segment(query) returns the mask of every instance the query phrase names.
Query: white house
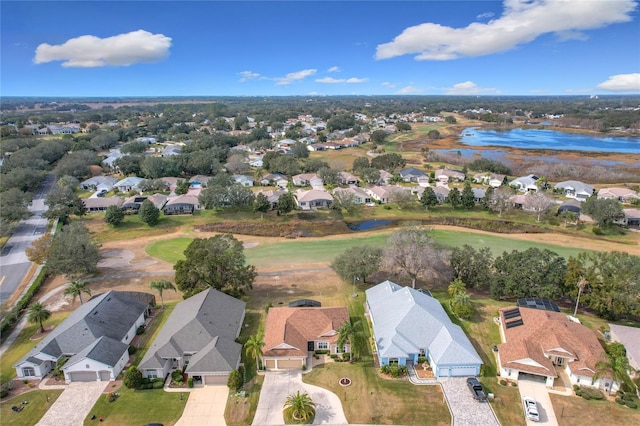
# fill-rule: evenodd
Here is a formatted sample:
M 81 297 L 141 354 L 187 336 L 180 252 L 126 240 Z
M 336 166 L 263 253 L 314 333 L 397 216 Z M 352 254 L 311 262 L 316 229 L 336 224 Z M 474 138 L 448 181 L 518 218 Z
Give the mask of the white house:
M 560 182 L 553 186 L 554 190 L 562 191 L 566 197 L 575 199 L 579 201 L 583 201 L 594 194 L 594 190 L 593 186 L 584 183 L 579 181 L 570 181 L 566 181 Z
M 538 188 L 536 184 L 539 179 L 536 175 L 530 174 L 530 175 L 517 178 L 508 183 L 513 187 L 520 192 L 534 192 L 538 190 Z

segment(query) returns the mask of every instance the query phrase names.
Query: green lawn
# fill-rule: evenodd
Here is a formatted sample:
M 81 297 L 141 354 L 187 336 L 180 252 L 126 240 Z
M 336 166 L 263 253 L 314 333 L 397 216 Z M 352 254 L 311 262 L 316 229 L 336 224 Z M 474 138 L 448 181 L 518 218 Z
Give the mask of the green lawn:
M 33 348 L 39 341 L 29 339 L 38 331 L 39 325 L 28 324 L 22 331 L 8 350 L 3 354 L 0 366 L 0 383 L 4 383 L 9 380 L 15 377 L 15 369 L 12 367 Z M 45 327 L 52 325 L 57 326 L 65 318 L 69 315 L 69 312 L 54 312 L 49 320 L 44 322 Z
M 373 235 L 361 236 L 357 234 L 352 234 L 343 238 L 319 239 L 299 239 L 270 243 L 262 243 L 255 247 L 245 250 L 248 263 L 258 266 L 271 265 L 307 264 L 312 263 L 330 262 L 339 254 L 348 248 L 357 245 L 367 244 L 383 246 L 390 232 L 382 232 Z M 532 242 L 502 236 L 482 234 L 461 231 L 433 230 L 435 241 L 447 247 L 459 247 L 467 243 L 476 248 L 489 247 L 496 256 L 501 255 L 503 251 L 524 250 L 533 247 L 551 250 L 565 257 L 574 256 L 585 250 L 577 248 L 572 248 Z M 191 238 L 176 238 L 153 242 L 146 247 L 147 253 L 153 256 L 171 263 L 184 258 L 183 252 L 192 240 Z
M 0 404 L 0 423 L 5 425 L 20 426 L 33 426 L 41 419 L 49 408 L 64 390 L 34 390 L 17 396 L 8 400 L 4 401 Z M 18 413 L 12 411 L 11 406 L 19 406 L 24 407 L 22 411 Z M 22 401 L 29 401 L 27 405 L 22 405 Z
M 83 423 L 88 426 L 96 423 L 90 419 L 91 415 L 101 416 L 105 418 L 102 424 L 118 426 L 123 425 L 143 425 L 147 423 L 159 422 L 165 425 L 174 425 L 181 416 L 188 398 L 188 393 L 181 394 L 162 390 L 146 390 L 140 391 L 132 390 L 123 386 L 118 390 L 120 397 L 114 402 L 108 402 L 106 395 L 101 396 Z

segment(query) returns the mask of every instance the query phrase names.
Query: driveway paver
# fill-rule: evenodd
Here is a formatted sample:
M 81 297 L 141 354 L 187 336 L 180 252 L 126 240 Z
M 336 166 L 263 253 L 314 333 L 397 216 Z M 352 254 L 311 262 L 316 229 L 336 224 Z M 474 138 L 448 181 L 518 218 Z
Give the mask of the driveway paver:
M 528 396 L 533 398 L 537 403 L 540 420 L 539 422 L 533 422 L 527 419 L 527 425 L 530 426 L 543 424 L 552 426 L 559 425 L 549 396 L 548 390 L 543 382 L 523 378 L 518 379 L 518 387 L 521 397 Z
M 175 426 L 220 426 L 225 424 L 224 414 L 229 391 L 229 387 L 222 385 L 217 386 L 206 386 L 199 388 L 195 388 L 190 391 L 186 405 L 182 415 Z
M 501 426 L 488 402 L 480 402 L 474 399 L 466 383 L 466 378 L 442 378 L 437 381 L 439 381 L 446 396 L 453 418 L 453 426 Z
M 97 400 L 102 394 L 108 382 L 97 382 L 70 383 L 37 424 L 37 426 L 75 426 L 82 425 L 85 419 L 90 413 Z M 93 413 L 98 417 L 101 413 Z
M 313 424 L 324 424 L 341 425 L 348 424 L 339 398 L 333 393 L 325 389 L 311 385 L 302 382 L 300 370 L 289 370 L 287 371 L 278 371 L 266 372 L 260 395 L 257 410 L 252 424 L 256 426 L 269 425 L 284 425 L 283 406 L 287 396 L 298 391 L 308 393 L 316 405 L 316 416 Z

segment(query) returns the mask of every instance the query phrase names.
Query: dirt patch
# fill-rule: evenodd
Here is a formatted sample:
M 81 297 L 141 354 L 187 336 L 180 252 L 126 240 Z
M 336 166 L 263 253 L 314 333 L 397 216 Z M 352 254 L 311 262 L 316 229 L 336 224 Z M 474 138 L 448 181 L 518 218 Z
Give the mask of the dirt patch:
M 29 340 L 34 341 L 40 340 L 50 333 L 54 328 L 54 326 L 50 325 L 48 326 L 44 326 L 44 332 L 40 332 L 40 330 L 35 334 L 29 338 Z
M 133 262 L 136 256 L 135 253 L 130 250 L 119 249 L 121 250 L 111 250 L 102 253 L 102 259 L 98 262 L 97 267 L 100 268 L 122 269 L 127 268 L 137 268 L 154 265 L 158 262 L 152 259 L 135 262 Z

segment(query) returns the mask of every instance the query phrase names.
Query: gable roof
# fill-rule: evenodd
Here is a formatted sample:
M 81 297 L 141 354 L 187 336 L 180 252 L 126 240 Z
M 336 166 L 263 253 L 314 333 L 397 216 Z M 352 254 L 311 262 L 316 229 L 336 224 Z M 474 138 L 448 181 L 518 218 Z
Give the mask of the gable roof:
M 422 176 L 426 176 L 426 173 L 420 170 L 413 167 L 409 167 L 400 171 L 399 173 L 401 177 L 406 178 L 412 176 L 418 177 Z
M 307 356 L 307 342 L 321 340 L 336 343 L 338 336 L 337 330 L 350 320 L 347 307 L 273 307 L 269 309 L 266 321 L 263 354 L 265 356 Z
M 366 290 L 367 303 L 372 320 L 375 339 L 380 357 L 388 357 L 399 358 L 418 353 L 422 349 L 428 350 L 432 360 L 437 364 L 482 364 L 481 359 L 460 327 L 452 323 L 439 301 L 428 295 L 412 288 L 400 286 L 388 280 Z
M 576 193 L 584 193 L 590 195 L 592 194 L 594 189 L 593 186 L 587 184 L 580 181 L 570 180 L 566 181 L 560 182 L 554 185 L 554 189 L 572 190 Z
M 631 366 L 636 369 L 640 368 L 640 328 L 613 324 L 609 324 L 612 335 L 612 340 L 622 343 L 626 349 L 627 357 Z
M 67 368 L 79 362 L 90 359 L 101 363 L 113 368 L 123 355 L 128 349 L 128 345 L 120 341 L 104 336 L 103 336 L 90 345 L 70 358 L 64 366 Z
M 94 297 L 80 306 L 67 317 L 61 324 L 56 327 L 23 358 L 24 359 L 43 353 L 56 358 L 62 355 L 75 355 L 95 344 L 98 339 L 104 336 L 116 341 L 122 341 L 136 321 L 144 313 L 148 305 L 144 302 L 112 290 Z
M 193 366 L 190 361 L 187 371 L 205 371 L 194 369 L 199 368 L 210 367 L 212 371 L 229 371 L 235 367 L 239 359 L 242 346 L 235 342 L 241 328 L 245 312 L 245 303 L 235 298 L 214 289 L 207 289 L 177 304 L 140 363 L 139 369 L 158 368 L 162 367 L 167 358 L 182 357 L 185 352 L 195 352 Z M 230 365 L 234 366 L 230 369 L 226 369 Z
M 317 200 L 333 201 L 332 195 L 327 192 L 323 190 L 312 189 L 310 190 L 305 190 L 299 189 L 294 192 L 295 197 L 299 203 L 312 201 Z
M 503 368 L 512 368 L 529 373 L 556 376 L 555 367 L 547 355 L 551 354 L 574 359 L 566 365 L 575 374 L 592 377 L 596 370 L 595 363 L 604 358 L 604 351 L 595 334 L 589 329 L 581 324 L 571 321 L 564 313 L 521 307 L 517 308 L 519 317 L 505 318 L 505 313 L 514 309 L 514 307 L 507 307 L 499 310 L 502 330 L 506 341 L 499 345 L 500 362 Z M 515 325 L 509 326 L 512 321 Z

